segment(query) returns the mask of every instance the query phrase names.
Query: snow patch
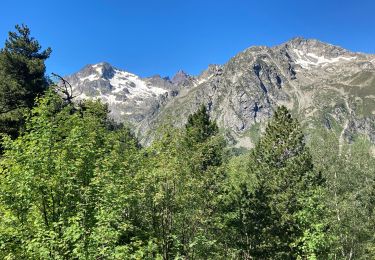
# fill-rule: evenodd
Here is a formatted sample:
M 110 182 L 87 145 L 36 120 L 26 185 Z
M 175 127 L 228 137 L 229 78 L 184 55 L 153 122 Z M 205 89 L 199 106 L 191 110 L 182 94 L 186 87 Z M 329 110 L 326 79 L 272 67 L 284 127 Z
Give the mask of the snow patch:
M 200 80 L 194 82 L 194 87 L 195 87 L 202 84 L 207 81 L 211 79 L 214 75 L 210 75 L 209 77 L 200 79 Z
M 91 67 L 94 68 L 99 75 L 101 76 L 103 74 L 103 70 L 102 65 L 101 63 L 97 64 L 96 64 Z
M 295 49 L 294 51 L 297 57 L 295 60 L 295 63 L 300 65 L 300 66 L 304 68 L 308 68 L 312 66 L 317 66 L 322 65 L 322 66 L 343 61 L 350 61 L 354 59 L 356 59 L 356 57 L 345 57 L 327 58 L 323 56 L 319 56 L 314 53 L 304 53 L 303 51 Z
M 144 100 L 153 96 L 156 96 L 167 93 L 168 91 L 162 88 L 157 87 L 150 85 L 134 74 L 128 72 L 115 69 L 113 77 L 109 79 L 109 82 L 112 87 L 109 93 L 101 94 L 94 97 L 90 97 L 82 93 L 79 95 L 78 99 L 82 100 L 85 99 L 92 99 L 96 100 L 98 99 L 105 103 L 112 104 L 119 104 L 124 103 L 124 99 L 131 100 L 137 105 L 141 105 L 145 102 Z M 84 81 L 91 81 L 100 80 L 102 73 L 102 66 L 99 64 L 91 66 L 101 75 L 94 74 L 81 78 L 80 82 L 84 83 Z M 119 101 L 115 99 L 119 97 Z
M 112 93 L 119 93 L 123 91 L 128 91 L 127 97 L 132 98 L 138 97 L 145 98 L 155 95 L 157 96 L 163 94 L 167 92 L 167 90 L 158 87 L 152 86 L 148 84 L 137 76 L 131 73 L 119 70 L 115 70 L 115 74 L 110 80 L 110 84 L 113 86 Z
M 80 100 L 95 100 L 98 98 L 94 97 L 90 97 L 88 96 L 84 93 L 79 93 L 81 94 L 77 95 L 77 98 Z
M 92 74 L 91 75 L 81 78 L 80 79 L 81 82 L 83 82 L 87 80 L 88 81 L 94 81 L 99 79 L 100 78 L 96 75 Z

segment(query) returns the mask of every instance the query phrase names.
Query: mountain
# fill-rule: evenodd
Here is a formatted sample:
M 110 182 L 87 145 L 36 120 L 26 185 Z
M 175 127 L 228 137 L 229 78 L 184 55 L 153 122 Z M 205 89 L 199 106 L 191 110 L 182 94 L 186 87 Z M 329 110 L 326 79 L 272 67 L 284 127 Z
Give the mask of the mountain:
M 88 65 L 78 72 L 65 78 L 73 87 L 73 92 L 77 99 L 99 99 L 108 104 L 111 111 L 111 116 L 118 121 L 127 121 L 129 120 L 133 123 L 141 122 L 150 110 L 157 109 L 159 105 L 158 100 L 162 97 L 167 95 L 175 90 L 174 86 L 168 79 L 164 79 L 159 76 L 154 76 L 146 79 L 142 79 L 136 75 L 115 68 L 106 62 L 93 65 Z
M 181 70 L 171 79 L 158 76 L 141 78 L 131 73 L 115 68 L 107 63 L 88 65 L 78 72 L 65 78 L 73 85 L 77 99 L 94 98 L 108 103 L 111 110 L 111 116 L 118 121 L 126 121 L 133 125 L 141 139 L 146 143 L 152 139 L 152 132 L 158 127 L 166 123 L 182 126 L 186 121 L 189 114 L 194 113 L 201 103 L 207 105 L 211 115 L 225 131 L 227 138 L 234 146 L 247 148 L 253 145 L 277 105 L 286 105 L 307 129 L 322 126 L 332 129 L 343 139 L 350 139 L 359 133 L 365 134 L 375 144 L 375 55 L 351 52 L 342 48 L 312 39 L 295 38 L 285 43 L 274 47 L 258 46 L 249 48 L 236 55 L 223 65 L 211 65 L 198 76 L 191 76 Z

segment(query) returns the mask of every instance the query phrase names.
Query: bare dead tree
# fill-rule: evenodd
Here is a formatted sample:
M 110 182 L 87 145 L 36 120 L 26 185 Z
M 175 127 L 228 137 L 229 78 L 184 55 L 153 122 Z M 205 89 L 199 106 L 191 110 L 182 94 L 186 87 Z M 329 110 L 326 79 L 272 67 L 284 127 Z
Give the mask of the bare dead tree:
M 56 84 L 56 90 L 64 95 L 63 99 L 66 103 L 71 104 L 74 98 L 78 96 L 73 96 L 73 89 L 71 84 L 61 76 L 55 73 L 51 73 L 54 77 L 58 78 L 61 82 L 61 84 Z

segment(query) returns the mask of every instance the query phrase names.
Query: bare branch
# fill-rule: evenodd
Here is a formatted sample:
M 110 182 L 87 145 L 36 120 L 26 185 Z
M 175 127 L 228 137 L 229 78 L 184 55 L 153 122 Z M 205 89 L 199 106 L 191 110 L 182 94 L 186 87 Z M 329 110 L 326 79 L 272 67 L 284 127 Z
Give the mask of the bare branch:
M 53 76 L 58 78 L 62 83 L 62 87 L 58 85 L 56 86 L 58 91 L 59 91 L 66 96 L 62 98 L 68 103 L 72 103 L 72 100 L 78 96 L 73 96 L 73 89 L 71 84 L 61 76 L 55 73 L 51 73 Z

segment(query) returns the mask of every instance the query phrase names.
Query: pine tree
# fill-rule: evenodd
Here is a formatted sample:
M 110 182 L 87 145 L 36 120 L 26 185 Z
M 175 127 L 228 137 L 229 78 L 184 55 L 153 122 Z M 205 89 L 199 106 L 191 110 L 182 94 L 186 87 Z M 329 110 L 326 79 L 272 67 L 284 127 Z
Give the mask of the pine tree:
M 50 55 L 51 51 L 50 47 L 42 51 L 39 43 L 30 34 L 30 29 L 24 25 L 16 25 L 16 32 L 9 32 L 9 37 L 5 43 L 5 47 L 0 52 L 0 132 L 16 137 L 20 128 L 23 124 L 24 111 L 33 107 L 35 98 L 46 90 L 49 83 L 45 75 L 45 61 Z
M 192 142 L 202 142 L 206 141 L 209 137 L 216 135 L 218 132 L 218 128 L 216 124 L 216 122 L 210 120 L 210 117 L 207 111 L 206 106 L 202 105 L 201 106 L 198 110 L 198 111 L 190 115 L 186 124 L 186 129 L 187 135 L 191 143 Z
M 190 116 L 185 129 L 177 129 L 170 127 L 163 127 L 160 138 L 156 139 L 150 147 L 146 148 L 147 156 L 144 161 L 144 167 L 136 177 L 139 179 L 137 187 L 139 191 L 141 201 L 136 215 L 143 216 L 138 219 L 138 237 L 148 237 L 143 244 L 152 244 L 157 247 L 157 252 L 165 259 L 178 259 L 182 258 L 201 259 L 214 258 L 215 252 L 215 238 L 213 230 L 213 217 L 216 213 L 215 200 L 218 195 L 218 187 L 222 177 L 220 169 L 224 144 L 220 136 L 216 135 L 217 127 L 215 123 L 211 121 L 205 107 L 201 107 L 198 111 Z M 158 258 L 155 254 L 153 258 Z
M 247 185 L 243 185 L 239 198 L 239 227 L 245 242 L 242 246 L 243 257 L 254 257 L 264 259 L 295 259 L 299 257 L 315 257 L 324 251 L 325 241 L 323 220 L 322 215 L 324 211 L 323 206 L 319 204 L 320 188 L 323 182 L 320 174 L 314 171 L 311 155 L 305 145 L 303 133 L 299 124 L 291 115 L 287 109 L 282 106 L 277 109 L 272 120 L 268 125 L 265 132 L 252 152 L 248 171 L 250 176 L 256 176 L 257 180 L 256 187 L 252 190 L 248 190 Z
M 194 113 L 189 116 L 187 122 L 185 126 L 185 144 L 191 151 L 192 162 L 194 162 L 191 166 L 197 170 L 195 171 L 203 171 L 207 170 L 211 166 L 217 166 L 221 164 L 222 160 L 222 151 L 225 144 L 221 137 L 218 134 L 218 127 L 215 121 L 211 120 L 207 110 L 205 106 L 201 104 L 201 107 Z

